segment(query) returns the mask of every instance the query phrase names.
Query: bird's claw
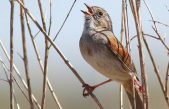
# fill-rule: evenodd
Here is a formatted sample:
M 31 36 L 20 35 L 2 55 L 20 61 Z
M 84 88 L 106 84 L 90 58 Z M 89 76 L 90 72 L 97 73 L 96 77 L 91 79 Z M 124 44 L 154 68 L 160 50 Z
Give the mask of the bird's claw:
M 89 84 L 85 84 L 81 87 L 84 87 L 83 91 L 83 95 L 84 97 L 88 96 L 94 91 L 95 87 L 93 86 L 87 85 Z

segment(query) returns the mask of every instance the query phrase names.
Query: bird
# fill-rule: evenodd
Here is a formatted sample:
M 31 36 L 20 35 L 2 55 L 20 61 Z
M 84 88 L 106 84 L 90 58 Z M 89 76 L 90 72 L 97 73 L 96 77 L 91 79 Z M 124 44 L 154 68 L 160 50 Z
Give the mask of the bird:
M 113 32 L 112 27 L 112 22 L 110 17 L 106 10 L 100 7 L 96 6 L 90 6 L 86 4 L 84 5 L 87 7 L 87 11 L 85 11 L 81 10 L 84 15 L 84 26 L 82 34 L 79 42 L 79 46 L 81 54 L 85 61 L 95 69 L 95 70 L 110 79 L 100 84 L 93 86 L 87 85 L 89 84 L 84 84 L 85 89 L 84 87 L 83 94 L 84 96 L 88 96 L 97 87 L 111 81 L 116 81 L 123 85 L 124 88 L 128 96 L 132 109 L 136 108 L 137 109 L 143 109 L 143 102 L 141 94 L 142 87 L 141 86 L 138 78 L 136 72 L 137 72 L 135 66 L 133 62 L 130 54 L 128 51 L 120 42 L 116 37 Z

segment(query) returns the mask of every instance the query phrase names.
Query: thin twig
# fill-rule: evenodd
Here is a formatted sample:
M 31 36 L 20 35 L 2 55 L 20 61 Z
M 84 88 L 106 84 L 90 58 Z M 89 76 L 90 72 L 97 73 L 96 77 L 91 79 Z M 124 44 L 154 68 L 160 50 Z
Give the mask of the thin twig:
M 38 49 L 34 40 L 33 33 L 32 35 L 31 29 L 29 23 L 29 21 L 27 15 L 24 16 L 26 16 L 26 20 L 28 29 L 31 39 L 35 52 L 35 53 L 37 57 L 38 62 L 40 66 L 42 73 L 44 72 L 43 64 L 41 59 L 39 53 Z M 47 76 L 47 84 L 50 91 L 55 102 L 58 106 L 60 109 L 62 109 L 62 108 L 61 104 L 60 104 L 58 99 L 53 88 L 52 87 L 52 86 Z
M 126 41 L 126 47 L 130 54 L 130 44 L 127 45 L 127 41 L 129 44 L 130 42 L 129 38 L 130 40 L 129 35 L 129 30 L 128 17 L 127 4 L 127 0 L 122 1 L 124 2 L 124 20 L 123 18 L 124 22 L 124 27 L 125 35 L 126 39 L 125 37 Z
M 52 23 L 52 0 L 49 0 L 50 10 L 50 15 L 49 22 L 48 35 L 50 35 Z
M 48 40 L 53 47 L 57 52 L 58 53 L 65 63 L 70 69 L 77 78 L 82 84 L 82 85 L 86 84 L 82 78 L 80 76 L 76 70 L 65 57 L 58 47 L 57 47 L 47 34 L 37 21 L 36 21 L 29 11 L 22 3 L 22 2 L 19 1 L 21 0 L 16 0 L 25 10 L 25 11 L 35 24 L 44 35 Z M 103 109 L 103 107 L 98 100 L 95 95 L 91 93 L 92 94 L 90 94 L 93 99 L 97 104 L 100 108 L 101 109 Z
M 8 78 L 7 71 L 9 71 L 6 65 L 2 60 L 0 57 L 0 63 L 1 63 L 6 76 L 6 78 Z M 13 79 L 16 83 L 19 88 L 27 100 L 29 101 L 29 100 L 23 90 L 19 84 L 19 83 L 12 74 Z M 6 81 L 9 83 L 9 80 Z
M 166 27 L 169 27 L 169 25 L 166 24 L 159 21 L 157 21 L 153 20 L 155 21 L 149 20 L 155 23 L 157 23 Z
M 32 97 L 32 93 L 31 84 L 29 72 L 28 65 L 27 49 L 26 42 L 25 30 L 24 17 L 24 10 L 20 5 L 20 14 L 21 28 L 22 39 L 23 51 L 23 55 L 24 57 L 23 58 L 25 70 L 26 78 L 28 86 L 28 92 L 30 104 L 30 108 L 33 109 L 34 109 L 34 106 Z M 21 1 L 24 5 L 24 0 L 22 0 Z
M 168 61 L 167 71 L 166 71 L 165 84 L 165 96 L 168 102 L 168 93 L 167 95 L 168 91 L 168 83 L 169 71 L 169 63 Z
M 148 109 L 149 108 L 148 95 L 148 89 L 147 76 L 145 72 L 144 57 L 143 51 L 142 40 L 143 35 L 142 32 L 142 28 L 140 19 L 140 15 L 139 15 L 140 13 L 138 9 L 137 7 L 136 9 L 136 5 L 134 0 L 129 0 L 130 2 L 131 8 L 132 6 L 133 15 L 135 20 L 135 24 L 137 33 L 137 37 L 139 46 L 138 45 L 140 60 L 141 75 L 142 77 L 142 83 L 145 89 L 145 94 L 143 94 L 143 105 L 145 101 L 144 109 Z
M 48 57 L 49 53 L 48 44 L 48 39 L 47 41 L 46 37 L 48 37 L 47 35 L 45 38 L 45 52 L 44 65 L 44 70 L 43 74 L 44 72 L 43 79 L 43 85 L 42 94 L 41 109 L 44 109 L 45 105 L 46 91 L 46 85 L 47 81 L 45 80 L 47 80 L 48 66 Z M 42 23 L 44 31 L 46 32 L 47 31 L 46 26 L 45 18 L 42 6 L 41 0 L 38 0 L 38 4 L 40 12 L 41 18 Z
M 39 30 L 34 36 L 33 39 L 35 39 L 38 35 L 40 32 Z
M 14 99 L 16 103 L 17 109 L 20 109 L 20 106 L 15 95 L 15 93 L 13 89 L 14 95 Z
M 28 91 L 28 87 L 25 81 L 21 76 L 20 72 L 19 71 L 15 65 L 16 64 L 13 64 L 13 68 L 15 72 L 21 81 L 27 91 Z M 8 60 L 9 62 L 10 60 L 10 58 L 5 47 L 4 46 L 1 40 L 0 41 L 0 45 L 5 55 Z M 32 95 L 33 99 L 35 103 L 38 108 L 39 109 L 41 109 L 41 107 L 37 101 L 37 100 L 33 94 Z
M 9 83 L 9 80 L 4 79 L 0 79 L 0 81 L 2 81 L 8 83 Z
M 144 36 L 148 36 L 157 40 L 159 40 L 159 38 L 155 36 L 149 34 L 145 34 L 143 33 Z M 137 35 L 133 36 L 130 40 L 131 41 L 136 38 L 137 38 Z
M 169 53 L 169 49 L 168 45 L 165 44 L 167 43 L 165 43 L 163 38 L 162 37 L 159 33 L 157 29 L 153 27 L 152 27 L 155 32 L 159 38 L 159 39 L 162 43 L 164 46 L 168 51 Z
M 159 82 L 164 96 L 167 104 L 169 107 L 169 102 L 165 95 L 165 88 L 163 84 L 161 79 L 159 70 L 152 55 L 151 51 L 146 40 L 144 36 L 143 35 L 143 40 L 146 47 L 149 55 L 154 68 L 154 70 L 155 72 Z
M 125 27 L 124 22 L 124 2 L 126 1 L 122 0 L 122 9 L 121 22 L 121 37 L 120 41 L 123 45 L 124 34 L 125 32 L 125 28 L 124 25 Z M 120 83 L 120 109 L 123 109 L 123 87 Z
M 123 87 L 124 86 L 120 85 L 120 109 L 123 109 L 124 105 L 123 100 Z
M 125 5 L 124 12 L 124 17 L 125 31 L 126 43 L 126 47 L 128 51 L 129 54 L 131 55 L 130 49 L 131 50 L 130 43 L 130 39 L 129 35 L 130 37 L 129 32 L 129 28 L 128 17 L 127 4 L 127 0 L 125 0 L 124 5 Z M 133 108 L 136 109 L 136 97 L 135 92 L 134 81 L 132 77 L 133 84 L 132 82 L 132 85 L 133 89 L 132 87 L 133 94 Z M 132 64 L 132 60 L 131 63 L 129 64 Z M 137 8 L 139 8 L 138 6 Z M 128 41 L 128 45 L 127 43 Z
M 13 32 L 14 28 L 13 30 L 14 24 L 14 0 L 12 0 L 10 1 L 11 7 L 10 22 L 10 82 L 9 80 L 10 88 L 10 109 L 14 109 L 14 105 L 13 90 L 13 77 L 12 79 L 13 71 L 13 59 L 14 55 L 13 57 L 14 42 L 14 36 Z
M 11 70 L 7 70 L 7 66 L 5 64 L 0 57 L 0 62 L 2 65 L 3 69 L 5 73 L 6 79 L 8 79 L 3 81 L 6 81 L 10 86 L 10 79 L 8 77 L 7 71 L 11 72 L 9 71 Z M 14 100 L 16 103 L 17 109 L 20 109 L 20 106 L 16 98 L 14 91 L 14 88 L 13 90 L 13 94 Z M 13 79 L 15 80 L 14 76 Z M 13 76 L 13 75 L 12 74 L 12 76 Z
M 153 38 L 157 40 L 159 40 L 159 38 L 155 36 L 149 34 L 141 33 L 145 36 L 147 36 Z M 137 38 L 137 35 L 133 35 L 135 36 L 131 37 L 130 42 L 136 38 Z M 129 42 L 125 45 L 127 46 L 129 43 Z
M 145 0 L 143 0 L 144 3 L 150 15 L 153 22 L 154 27 L 153 28 L 153 29 L 159 38 L 159 39 L 161 42 L 165 47 L 168 51 L 169 53 L 169 48 L 165 43 L 163 39 L 159 33 L 157 28 L 156 23 L 154 19 L 153 15 L 148 5 Z
M 68 13 L 61 26 L 54 38 L 53 41 L 55 41 L 55 40 L 61 31 L 67 20 L 75 4 L 77 0 L 74 0 L 74 1 Z M 51 46 L 50 44 L 49 48 L 49 50 Z

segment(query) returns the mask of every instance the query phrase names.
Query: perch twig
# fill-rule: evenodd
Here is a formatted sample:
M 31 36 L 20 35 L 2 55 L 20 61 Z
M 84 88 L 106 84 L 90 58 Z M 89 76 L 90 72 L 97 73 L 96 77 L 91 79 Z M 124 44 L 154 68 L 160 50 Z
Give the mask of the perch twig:
M 50 43 L 60 56 L 63 60 L 65 63 L 70 69 L 77 78 L 82 84 L 83 86 L 85 83 L 83 79 L 82 79 L 76 70 L 65 57 L 58 47 L 57 47 L 51 39 L 40 25 L 35 19 L 29 11 L 20 0 L 16 0 L 25 10 L 25 11 L 27 14 L 32 20 L 39 29 L 44 35 Z M 90 94 L 93 99 L 97 104 L 100 108 L 101 109 L 103 109 L 103 107 L 98 100 L 96 96 L 92 93 Z

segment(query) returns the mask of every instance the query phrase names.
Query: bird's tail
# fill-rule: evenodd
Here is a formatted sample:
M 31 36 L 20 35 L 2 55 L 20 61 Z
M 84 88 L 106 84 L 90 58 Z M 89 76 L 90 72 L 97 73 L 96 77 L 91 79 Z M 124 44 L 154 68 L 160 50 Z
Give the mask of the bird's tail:
M 123 83 L 123 86 L 126 92 L 129 99 L 130 103 L 132 107 L 132 109 L 143 109 L 143 103 L 142 96 L 139 90 L 135 88 L 133 90 L 133 83 L 132 79 L 130 79 L 126 81 Z

